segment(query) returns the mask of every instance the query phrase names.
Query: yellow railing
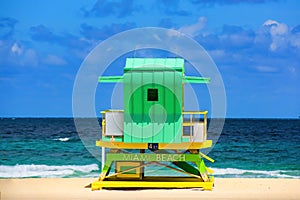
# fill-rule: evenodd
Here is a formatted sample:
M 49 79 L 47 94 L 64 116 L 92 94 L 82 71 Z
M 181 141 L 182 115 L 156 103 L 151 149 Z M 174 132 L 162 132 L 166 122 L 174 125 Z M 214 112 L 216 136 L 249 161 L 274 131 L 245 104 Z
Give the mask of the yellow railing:
M 192 142 L 196 139 L 194 131 L 195 131 L 194 127 L 197 125 L 201 125 L 202 128 L 203 126 L 203 141 L 206 140 L 207 136 L 207 115 L 208 111 L 183 111 L 182 115 L 183 115 L 183 136 L 190 137 L 190 142 Z M 189 131 L 187 135 L 186 133 L 186 129 L 184 127 L 189 127 Z M 188 118 L 184 117 L 188 115 L 189 116 Z M 198 119 L 197 117 L 198 115 Z
M 101 111 L 102 119 L 102 135 L 105 136 L 106 136 L 106 113 L 113 112 L 121 112 L 121 113 L 125 111 L 122 110 L 104 110 L 106 111 Z
M 182 112 L 183 122 L 182 124 L 183 128 L 183 134 L 182 132 L 183 137 L 188 137 L 190 138 L 189 142 L 195 142 L 198 133 L 195 133 L 195 131 L 201 131 L 194 127 L 196 126 L 200 126 L 203 135 L 201 137 L 203 141 L 206 140 L 207 136 L 207 115 L 208 111 L 184 111 Z M 102 135 L 105 136 L 106 134 L 106 113 L 111 112 L 125 112 L 122 110 L 104 110 L 106 111 L 101 111 L 102 117 Z M 188 133 L 186 128 L 184 127 L 189 127 L 188 131 Z M 190 116 L 187 119 L 186 116 Z

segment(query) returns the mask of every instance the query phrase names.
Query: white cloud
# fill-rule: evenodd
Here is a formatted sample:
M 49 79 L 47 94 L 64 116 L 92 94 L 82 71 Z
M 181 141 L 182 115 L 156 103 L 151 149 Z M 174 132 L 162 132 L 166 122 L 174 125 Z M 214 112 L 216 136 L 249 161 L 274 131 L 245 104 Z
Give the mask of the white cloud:
M 177 31 L 178 30 L 172 29 L 168 29 L 167 32 L 167 36 L 172 37 L 181 37 L 184 35 L 182 33 Z
M 270 73 L 273 72 L 277 72 L 277 69 L 275 67 L 267 66 L 256 66 L 255 68 L 260 72 Z
M 20 55 L 22 54 L 22 48 L 16 43 L 15 42 L 11 48 L 11 52 L 15 54 Z
M 263 25 L 269 27 L 269 32 L 271 36 L 272 42 L 269 47 L 271 51 L 275 51 L 281 48 L 285 48 L 288 44 L 289 27 L 286 24 L 277 22 L 277 21 L 269 19 L 270 20 L 265 21 Z
M 188 35 L 193 36 L 197 35 L 197 33 L 205 27 L 207 20 L 205 17 L 200 17 L 196 23 L 191 25 L 184 26 L 178 29 L 178 31 L 182 32 Z
M 270 19 L 266 21 L 265 21 L 263 25 L 267 26 L 271 25 L 278 24 L 278 22 L 274 20 L 270 20 Z
M 282 23 L 279 23 L 275 26 L 271 26 L 270 32 L 273 36 L 280 35 L 284 35 L 288 33 L 288 26 L 286 24 Z
M 44 62 L 47 64 L 54 65 L 64 65 L 68 63 L 63 59 L 55 55 L 49 55 L 45 58 Z
M 274 35 L 283 35 L 289 32 L 287 31 L 289 30 L 287 25 L 283 23 L 280 23 L 274 20 L 268 20 L 266 21 L 265 21 L 263 25 L 266 26 L 271 26 L 270 31 L 271 34 Z
M 298 33 L 294 35 L 293 34 L 290 38 L 290 41 L 291 45 L 295 47 L 300 48 L 300 34 Z

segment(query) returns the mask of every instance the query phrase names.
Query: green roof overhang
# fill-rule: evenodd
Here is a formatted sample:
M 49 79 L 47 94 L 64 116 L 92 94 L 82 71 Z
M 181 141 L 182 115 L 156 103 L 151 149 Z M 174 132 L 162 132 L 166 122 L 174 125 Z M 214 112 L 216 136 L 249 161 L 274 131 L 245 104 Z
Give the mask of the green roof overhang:
M 123 76 L 101 76 L 98 78 L 98 82 L 101 83 L 112 83 L 123 82 Z
M 205 84 L 210 83 L 210 78 L 201 77 L 187 76 L 183 76 L 183 83 L 192 83 Z M 98 78 L 98 82 L 105 83 L 114 83 L 123 82 L 123 76 L 103 76 Z
M 183 77 L 183 82 L 186 83 L 203 83 L 205 84 L 210 83 L 211 78 L 210 80 L 210 78 L 202 77 L 186 76 Z

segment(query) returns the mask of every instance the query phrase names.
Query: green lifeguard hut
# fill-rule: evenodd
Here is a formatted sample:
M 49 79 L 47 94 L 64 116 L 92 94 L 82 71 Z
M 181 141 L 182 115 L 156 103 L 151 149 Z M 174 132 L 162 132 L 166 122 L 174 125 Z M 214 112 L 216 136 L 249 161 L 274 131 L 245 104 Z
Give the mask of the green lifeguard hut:
M 211 147 L 212 141 L 207 139 L 207 111 L 184 111 L 184 83 L 210 83 L 210 78 L 185 76 L 184 71 L 184 60 L 180 58 L 127 58 L 123 76 L 117 76 L 99 77 L 99 83 L 110 83 L 123 82 L 124 86 L 124 110 L 110 110 L 102 111 L 102 139 L 95 144 L 102 147 L 102 172 L 98 181 L 92 183 L 92 189 L 113 188 L 143 187 L 158 188 L 178 188 L 201 187 L 205 189 L 212 189 L 213 183 L 213 177 L 208 176 L 213 171 L 205 166 L 203 158 L 213 162 L 212 159 L 200 152 L 200 149 Z M 171 177 L 165 176 L 159 176 L 151 177 L 145 176 L 145 169 L 151 165 L 157 165 L 171 169 L 184 174 L 184 176 Z M 115 170 L 114 174 L 110 172 L 114 165 Z M 131 153 L 130 150 L 139 150 L 139 152 Z M 105 148 L 110 148 L 109 153 L 106 153 Z

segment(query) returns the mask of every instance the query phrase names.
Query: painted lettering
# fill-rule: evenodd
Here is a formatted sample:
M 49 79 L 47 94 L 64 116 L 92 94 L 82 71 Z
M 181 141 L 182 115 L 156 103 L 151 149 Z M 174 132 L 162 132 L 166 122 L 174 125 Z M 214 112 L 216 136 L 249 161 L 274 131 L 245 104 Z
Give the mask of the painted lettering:
M 185 161 L 186 159 L 185 160 L 185 155 L 184 154 L 180 154 L 179 157 L 178 161 Z
M 140 161 L 150 161 L 165 162 L 182 161 L 186 161 L 185 155 L 183 154 L 123 154 L 122 160 Z
M 146 161 L 150 159 L 149 155 L 147 154 L 140 154 L 140 161 Z
M 139 159 L 138 154 L 134 154 L 133 160 L 135 161 L 139 161 Z
M 156 161 L 161 161 L 161 159 L 160 154 L 157 154 L 156 157 Z
M 174 156 L 171 155 L 173 154 L 168 154 L 167 161 L 173 161 L 174 160 Z
M 130 154 L 123 154 L 123 160 L 131 160 L 132 155 Z

